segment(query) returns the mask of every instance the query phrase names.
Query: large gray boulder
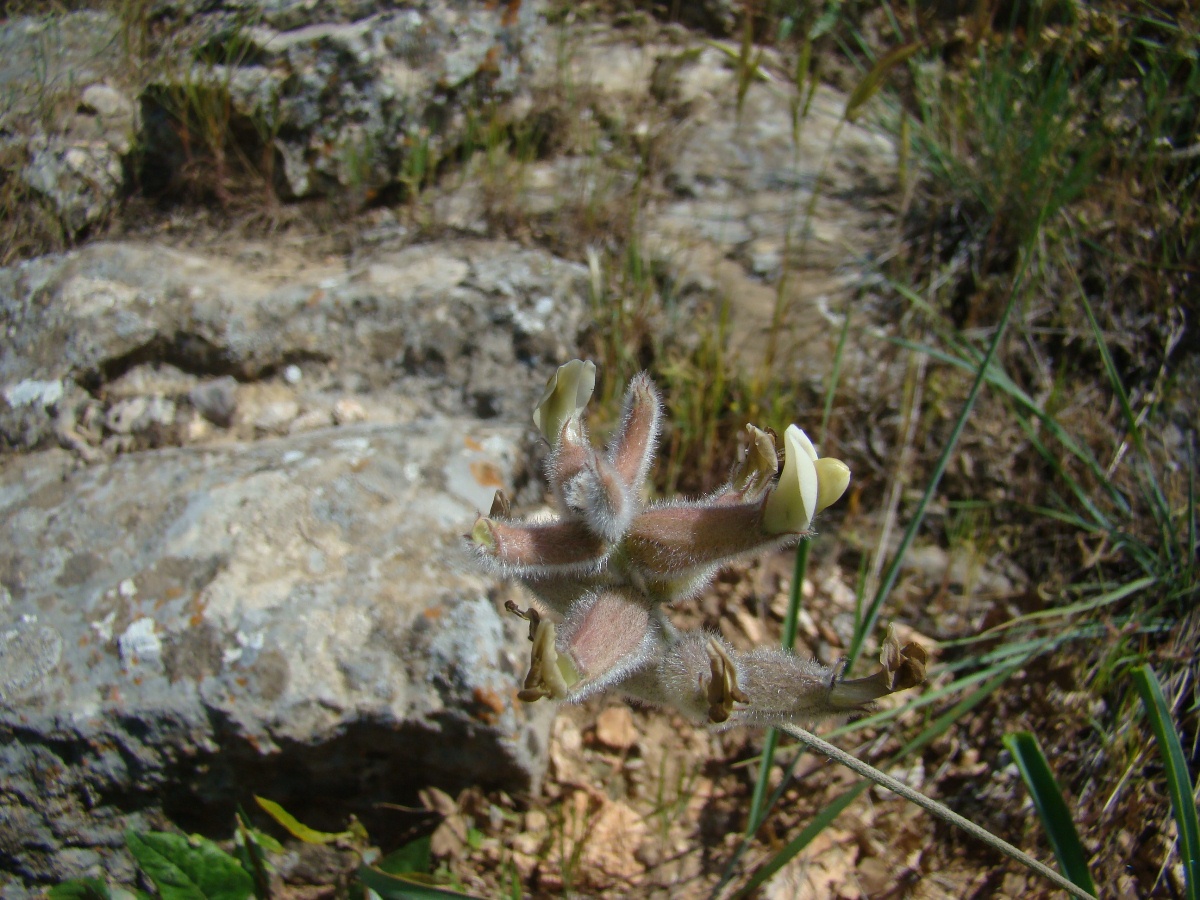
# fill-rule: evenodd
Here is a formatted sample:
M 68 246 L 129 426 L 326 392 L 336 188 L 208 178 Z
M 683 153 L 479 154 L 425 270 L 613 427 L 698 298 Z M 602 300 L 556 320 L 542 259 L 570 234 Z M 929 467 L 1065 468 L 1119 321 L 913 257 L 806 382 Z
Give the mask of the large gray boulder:
M 438 162 L 465 147 L 492 122 L 522 117 L 532 106 L 527 86 L 531 69 L 546 55 L 544 1 L 491 7 L 451 0 L 428 0 L 382 11 L 375 2 L 319 3 L 272 0 L 201 2 L 155 3 L 142 21 L 93 10 L 55 11 L 0 21 L 0 87 L 6 99 L 0 111 L 0 167 L 41 198 L 69 240 L 112 218 L 130 188 L 168 194 L 194 187 L 229 203 L 245 186 L 243 168 L 271 181 L 261 189 L 291 198 L 327 195 L 350 207 L 388 186 L 416 187 L 431 177 Z
M 366 421 L 404 421 L 435 412 L 525 421 L 546 376 L 574 347 L 583 325 L 588 273 L 583 266 L 507 242 L 453 241 L 377 250 L 346 266 L 271 274 L 252 253 L 243 261 L 181 252 L 155 245 L 102 243 L 0 269 L 0 320 L 6 347 L 0 355 L 0 449 L 29 450 L 63 442 L 83 453 L 191 442 L 199 436 L 192 411 L 213 380 L 234 378 L 241 411 L 228 435 L 242 438 L 337 421 L 337 404 L 361 403 Z M 129 430 L 155 433 L 129 441 Z M 144 407 L 135 416 L 128 405 Z
M 496 584 L 478 573 L 460 538 L 499 487 L 517 493 L 528 483 L 529 411 L 549 371 L 576 341 L 583 323 L 586 269 L 544 253 L 501 242 L 473 241 L 379 249 L 355 261 L 306 265 L 295 256 L 268 262 L 254 251 L 234 261 L 149 245 L 101 244 L 0 270 L 0 427 L 6 451 L 0 458 L 0 865 L 30 885 L 102 871 L 127 882 L 134 872 L 122 848 L 125 828 L 176 825 L 227 835 L 234 806 L 262 793 L 326 827 L 341 828 L 351 811 L 370 820 L 379 801 L 411 802 L 417 786 L 493 785 L 517 792 L 535 789 L 544 769 L 551 710 L 515 702 L 527 656 L 526 626 L 504 613 Z
M 173 122 L 191 113 L 187 105 L 226 110 L 223 127 L 252 141 L 281 162 L 276 185 L 287 198 L 349 193 L 360 198 L 386 185 L 417 187 L 432 175 L 436 164 L 472 141 L 494 114 L 505 120 L 530 105 L 526 84 L 535 61 L 546 55 L 544 2 L 496 5 L 426 0 L 396 9 L 379 9 L 378 4 L 247 4 L 205 4 L 186 32 L 197 51 L 193 57 L 150 83 L 146 88 L 148 169 L 163 169 L 168 178 L 178 177 L 189 149 Z
M 512 485 L 524 429 L 433 416 L 403 427 L 362 425 L 255 443 L 127 454 L 102 465 L 80 467 L 65 450 L 14 457 L 6 462 L 0 492 L 0 582 L 0 867 L 33 882 L 108 871 L 120 879 L 131 873 L 119 852 L 124 827 L 153 825 L 164 813 L 183 827 L 227 831 L 234 806 L 262 793 L 333 827 L 351 811 L 370 816 L 374 802 L 410 800 L 416 786 L 482 784 L 524 791 L 536 786 L 545 766 L 550 710 L 515 701 L 524 663 L 525 631 L 488 597 L 489 583 L 476 573 L 459 537 L 499 485 Z

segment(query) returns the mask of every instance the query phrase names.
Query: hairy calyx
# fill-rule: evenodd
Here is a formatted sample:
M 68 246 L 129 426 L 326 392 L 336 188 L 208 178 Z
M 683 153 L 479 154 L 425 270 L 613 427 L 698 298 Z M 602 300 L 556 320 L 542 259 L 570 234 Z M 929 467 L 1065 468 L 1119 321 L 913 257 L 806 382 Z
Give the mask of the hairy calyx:
M 726 486 L 707 498 L 646 504 L 642 489 L 657 447 L 662 415 L 658 391 L 645 372 L 632 380 L 625 395 L 619 426 L 609 447 L 598 449 L 590 441 L 582 416 L 595 386 L 595 364 L 574 359 L 554 373 L 534 412 L 534 422 L 551 448 L 544 471 L 559 515 L 553 521 L 529 522 L 511 518 L 508 501 L 499 492 L 488 516 L 478 518 L 468 537 L 482 563 L 497 573 L 521 579 L 547 611 L 510 609 L 530 621 L 531 661 L 520 699 L 578 700 L 606 689 L 680 710 L 695 721 L 719 725 L 776 725 L 867 708 L 877 698 L 919 684 L 925 677 L 926 650 L 914 643 L 902 646 L 890 628 L 880 655 L 881 669 L 866 678 L 844 679 L 840 671 L 782 650 L 763 649 L 740 653 L 714 634 L 678 631 L 667 619 L 663 607 L 698 595 L 722 565 L 737 558 L 794 544 L 812 535 L 812 518 L 840 498 L 848 486 L 851 470 L 840 460 L 820 457 L 809 438 L 794 424 L 784 431 L 781 471 L 775 432 L 746 425 L 738 458 Z

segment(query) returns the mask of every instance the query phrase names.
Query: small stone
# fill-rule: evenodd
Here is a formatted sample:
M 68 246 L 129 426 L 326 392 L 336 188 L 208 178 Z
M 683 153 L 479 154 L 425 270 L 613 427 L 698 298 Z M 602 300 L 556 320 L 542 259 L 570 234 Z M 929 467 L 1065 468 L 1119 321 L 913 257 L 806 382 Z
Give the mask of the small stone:
M 186 443 L 197 443 L 207 439 L 211 435 L 212 427 L 210 422 L 201 416 L 193 413 L 186 421 L 182 433 L 182 440 Z
M 232 424 L 237 408 L 237 380 L 230 376 L 223 376 L 212 381 L 198 385 L 189 392 L 189 400 L 202 416 L 219 427 L 227 428 Z
M 636 744 L 638 736 L 631 712 L 627 706 L 614 706 L 606 709 L 598 716 L 596 727 L 596 738 L 602 744 L 613 749 L 622 750 L 628 750 Z
M 10 407 L 15 408 L 32 405 L 48 408 L 54 406 L 63 397 L 64 391 L 61 380 L 36 380 L 26 379 L 8 387 L 4 391 L 4 396 Z
M 301 414 L 292 421 L 288 428 L 288 432 L 294 434 L 330 426 L 331 420 L 329 411 L 325 409 L 312 409 Z
M 106 428 L 114 434 L 127 435 L 143 431 L 154 426 L 167 426 L 173 423 L 175 416 L 175 405 L 173 401 L 157 395 L 135 397 L 119 401 L 108 410 L 104 422 Z
M 81 95 L 81 105 L 85 108 L 104 118 L 114 119 L 120 117 L 132 119 L 135 113 L 134 107 L 130 100 L 119 91 L 104 83 L 96 83 L 86 88 Z
M 628 805 L 619 801 L 605 802 L 592 821 L 580 859 L 580 866 L 584 880 L 600 886 L 615 880 L 630 880 L 641 874 L 645 868 L 638 860 L 635 852 L 647 835 L 648 827 L 644 818 Z
M 73 234 L 100 221 L 111 214 L 122 187 L 124 176 L 123 164 L 117 152 L 102 142 L 87 141 L 76 144 L 68 143 L 68 138 L 59 136 L 30 142 L 30 161 L 21 175 L 27 185 L 45 196 L 55 208 L 63 225 Z
M 514 852 L 523 854 L 532 857 L 536 857 L 540 851 L 542 842 L 542 838 L 536 835 L 530 834 L 526 832 L 517 834 L 513 837 L 511 847 Z
M 284 433 L 300 412 L 299 404 L 293 400 L 281 400 L 266 404 L 254 419 L 255 430 L 266 433 Z
M 299 384 L 303 377 L 303 372 L 299 366 L 293 364 L 288 366 L 284 369 L 283 376 L 284 380 L 290 385 L 295 385 Z
M 336 425 L 340 426 L 352 424 L 366 420 L 366 411 L 360 402 L 352 398 L 341 398 L 333 406 L 333 420 Z
M 155 619 L 148 617 L 143 617 L 132 622 L 118 640 L 119 653 L 127 670 L 144 663 L 156 664 L 161 656 L 162 643 L 157 633 Z

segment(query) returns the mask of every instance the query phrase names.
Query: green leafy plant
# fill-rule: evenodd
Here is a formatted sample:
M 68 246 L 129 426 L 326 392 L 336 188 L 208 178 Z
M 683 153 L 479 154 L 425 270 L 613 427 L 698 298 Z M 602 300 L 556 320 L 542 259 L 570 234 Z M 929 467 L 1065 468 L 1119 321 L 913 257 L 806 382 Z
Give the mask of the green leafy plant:
M 431 843 L 428 837 L 420 838 L 381 858 L 376 850 L 370 847 L 367 831 L 354 819 L 344 832 L 322 832 L 303 824 L 278 804 L 261 797 L 255 797 L 257 804 L 293 836 L 306 843 L 317 844 L 336 844 L 348 846 L 359 852 L 361 861 L 355 875 L 359 883 L 385 900 L 425 900 L 429 898 L 467 896 L 439 885 L 436 879 L 429 875 L 431 863 L 430 848 Z
M 1051 843 L 1060 866 L 1073 883 L 1094 895 L 1096 890 L 1087 866 L 1087 856 L 1079 839 L 1072 817 L 1048 763 L 1035 736 L 1029 732 L 1021 731 L 1007 735 L 1003 741 L 1016 763 Z
M 1186 895 L 1189 900 L 1200 898 L 1200 827 L 1194 790 L 1179 735 L 1175 727 L 1171 707 L 1166 701 L 1154 670 L 1146 665 L 1133 668 L 1131 674 L 1159 749 L 1165 771 L 1166 779 L 1178 832 L 1178 847 L 1184 870 Z
M 236 859 L 205 838 L 194 836 L 190 838 L 166 832 L 131 832 L 126 833 L 126 843 L 142 870 L 154 884 L 163 900 L 246 900 L 253 891 L 253 879 Z
M 249 826 L 244 816 L 239 812 L 232 855 L 210 840 L 198 835 L 187 836 L 169 832 L 126 832 L 126 845 L 162 900 L 247 900 L 252 894 L 259 900 L 272 900 L 269 854 L 282 852 L 284 848 L 271 836 Z M 468 896 L 445 887 L 431 875 L 430 838 L 422 837 L 381 858 L 363 827 L 354 819 L 343 832 L 322 832 L 305 825 L 277 803 L 257 796 L 258 806 L 295 838 L 309 844 L 335 844 L 357 851 L 361 861 L 355 873 L 357 892 L 367 891 L 384 900 L 424 900 Z M 99 878 L 78 878 L 54 886 L 47 894 L 54 900 L 151 900 L 150 895 L 107 884 Z

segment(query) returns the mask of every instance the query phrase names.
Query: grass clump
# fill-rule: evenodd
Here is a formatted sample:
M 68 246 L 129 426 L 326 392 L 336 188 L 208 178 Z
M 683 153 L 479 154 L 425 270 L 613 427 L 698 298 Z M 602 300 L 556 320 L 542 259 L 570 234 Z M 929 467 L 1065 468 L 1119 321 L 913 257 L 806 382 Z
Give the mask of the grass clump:
M 1195 708 L 1182 698 L 1197 676 L 1195 655 L 1176 651 L 1196 639 L 1197 553 L 1194 440 L 1195 402 L 1183 386 L 1196 375 L 1193 286 L 1200 154 L 1196 152 L 1200 31 L 1191 10 L 1109 2 L 1097 5 L 1035 4 L 1007 8 L 1006 21 L 980 16 L 941 21 L 894 7 L 838 19 L 834 32 L 866 86 L 897 47 L 919 46 L 883 98 L 902 142 L 899 160 L 909 171 L 900 251 L 880 269 L 883 293 L 911 313 L 897 324 L 897 347 L 921 361 L 903 416 L 914 428 L 888 436 L 898 484 L 916 485 L 896 495 L 895 518 L 909 524 L 898 548 L 882 536 L 879 575 L 862 586 L 850 655 L 854 660 L 883 609 L 905 608 L 905 549 L 952 529 L 968 544 L 999 547 L 1039 586 L 972 614 L 978 631 L 942 632 L 935 611 L 907 610 L 920 629 L 943 636 L 943 681 L 906 711 L 885 711 L 847 727 L 844 733 L 875 734 L 921 709 L 934 736 L 907 741 L 897 732 L 898 762 L 919 751 L 931 766 L 929 746 L 937 735 L 969 730 L 993 737 L 991 759 L 999 758 L 1002 727 L 980 727 L 972 714 L 1037 730 L 1038 721 L 1010 680 L 1066 670 L 1071 687 L 1100 701 L 1108 713 L 1054 735 L 1069 784 L 1085 808 L 1079 813 L 1100 884 L 1133 878 L 1147 891 L 1163 859 L 1128 861 L 1104 830 L 1119 802 L 1138 806 L 1166 833 L 1165 798 L 1140 800 L 1120 790 L 1144 754 L 1145 740 L 1120 725 L 1130 702 L 1129 664 L 1157 660 L 1178 697 L 1173 713 L 1185 735 L 1195 730 Z M 798 401 L 775 381 L 720 371 L 723 317 L 698 340 L 685 364 L 667 364 L 661 342 L 649 364 L 689 375 L 667 393 L 685 438 L 670 443 L 666 473 L 677 471 L 676 452 L 701 459 L 724 424 L 754 408 Z M 850 803 L 848 794 L 798 834 L 772 865 L 777 870 Z M 764 785 L 776 739 L 770 737 L 746 832 L 753 836 L 771 807 Z M 794 54 L 799 72 L 836 69 L 837 62 L 813 63 L 811 34 L 782 48 Z M 735 56 L 745 81 L 759 76 L 764 56 L 745 42 Z M 772 8 L 783 36 L 801 20 L 787 8 Z M 843 442 L 870 446 L 851 421 Z M 651 320 L 659 308 L 642 303 L 638 315 Z M 725 875 L 736 878 L 736 856 Z

